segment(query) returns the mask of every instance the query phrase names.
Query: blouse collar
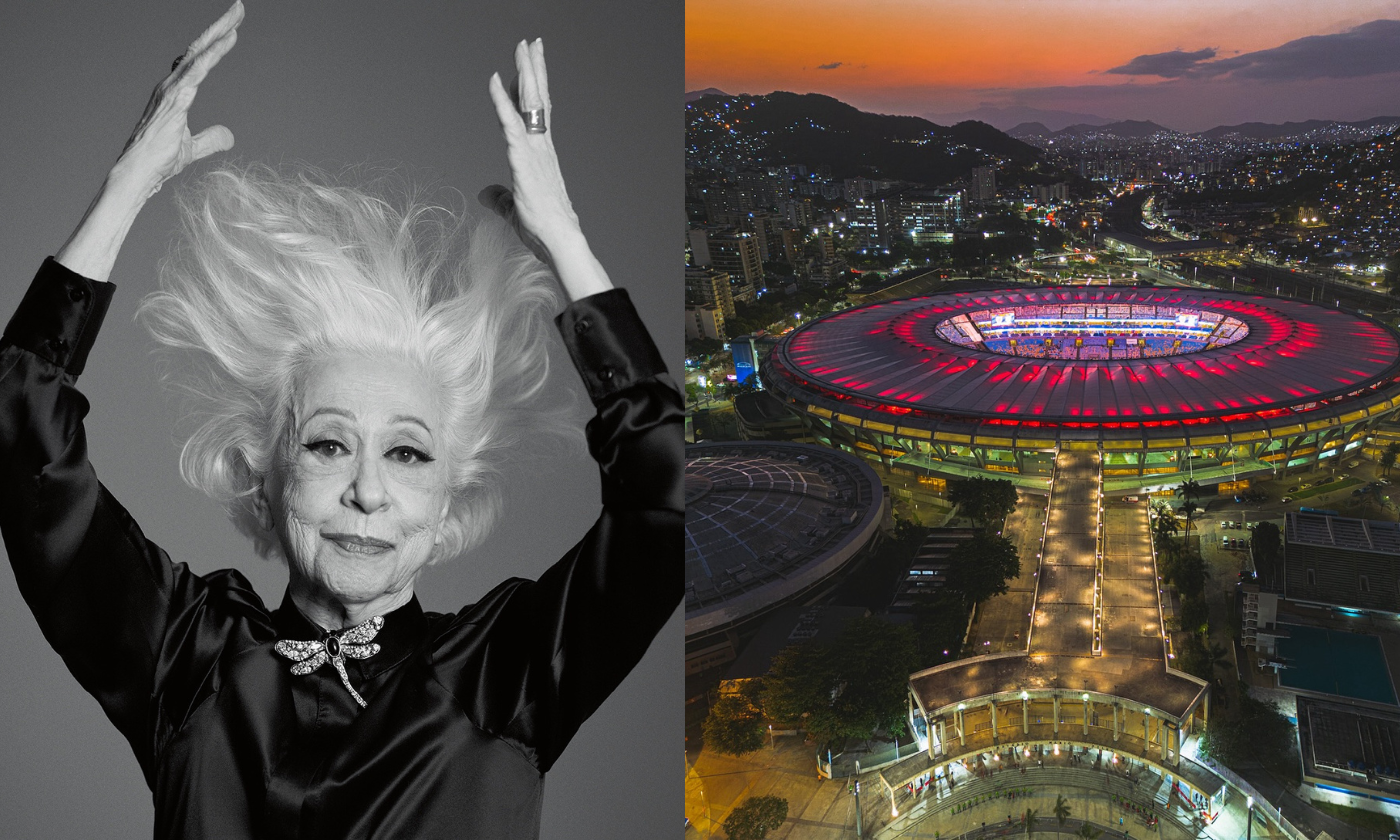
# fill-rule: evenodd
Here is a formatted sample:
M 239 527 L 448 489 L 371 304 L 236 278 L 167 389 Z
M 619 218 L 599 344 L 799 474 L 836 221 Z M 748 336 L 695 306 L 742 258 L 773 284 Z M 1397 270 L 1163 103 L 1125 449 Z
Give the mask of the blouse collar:
M 371 678 L 397 665 L 421 645 L 427 630 L 427 620 L 415 593 L 408 603 L 384 615 L 384 624 L 372 640 L 381 647 L 379 653 L 365 659 L 353 661 L 365 679 Z M 273 623 L 279 640 L 324 640 L 330 634 L 305 616 L 286 592 L 281 604 L 273 613 Z

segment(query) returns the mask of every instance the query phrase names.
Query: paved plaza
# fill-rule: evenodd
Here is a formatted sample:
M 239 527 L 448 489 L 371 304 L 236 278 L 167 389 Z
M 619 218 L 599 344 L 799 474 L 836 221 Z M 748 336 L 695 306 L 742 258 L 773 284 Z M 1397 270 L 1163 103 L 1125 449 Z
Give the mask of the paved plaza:
M 892 815 L 890 797 L 879 772 L 864 772 L 861 777 L 862 837 L 882 840 L 901 838 L 952 838 L 972 832 L 971 839 L 1026 836 L 1020 817 L 1028 808 L 1037 812 L 1035 835 L 1059 829 L 1052 810 L 1061 794 L 1070 808 L 1066 830 L 1075 830 L 1081 820 L 1110 829 L 1099 840 L 1120 840 L 1119 830 L 1141 840 L 1237 840 L 1244 837 L 1246 803 L 1241 795 L 1228 799 L 1221 814 L 1209 825 L 1202 825 L 1163 779 L 1140 764 L 1111 765 L 1094 750 L 1072 760 L 1067 753 L 1026 760 L 1022 766 L 989 770 L 954 768 L 954 788 L 938 781 L 915 794 L 898 785 L 894 803 L 899 816 Z M 846 840 L 856 837 L 856 798 L 850 791 L 851 779 L 824 780 L 817 776 L 814 747 L 798 737 L 776 737 L 775 744 L 743 758 L 724 757 L 707 750 L 687 756 L 685 813 L 691 822 L 687 838 L 724 838 L 723 821 L 734 807 L 753 796 L 776 795 L 788 801 L 788 820 L 768 836 L 774 840 Z M 1253 837 L 1271 840 L 1281 835 L 1262 820 L 1256 820 Z M 1148 812 L 1157 816 L 1156 825 L 1149 825 Z

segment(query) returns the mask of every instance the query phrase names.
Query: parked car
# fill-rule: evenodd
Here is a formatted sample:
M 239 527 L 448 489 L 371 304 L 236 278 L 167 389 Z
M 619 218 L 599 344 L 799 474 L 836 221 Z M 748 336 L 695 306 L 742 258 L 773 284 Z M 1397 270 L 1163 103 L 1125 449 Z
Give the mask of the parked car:
M 1283 496 L 1280 500 L 1281 503 L 1288 503 L 1292 501 L 1292 496 Z

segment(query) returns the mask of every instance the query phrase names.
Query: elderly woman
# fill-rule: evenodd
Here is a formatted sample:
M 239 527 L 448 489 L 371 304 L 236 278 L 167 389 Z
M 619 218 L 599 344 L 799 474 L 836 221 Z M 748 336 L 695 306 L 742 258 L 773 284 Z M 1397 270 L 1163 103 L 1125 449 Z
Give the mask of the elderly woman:
M 7 500 L 0 522 L 17 581 L 49 642 L 130 743 L 154 794 L 159 837 L 528 837 L 537 834 L 543 777 L 576 730 L 634 665 L 679 600 L 680 400 L 627 300 L 592 256 L 567 199 L 548 132 L 550 111 L 541 44 L 518 48 L 519 101 L 493 76 L 491 94 L 507 142 L 514 186 L 482 194 L 550 268 L 530 256 L 503 221 L 469 229 L 432 207 L 403 208 L 310 175 L 286 181 L 259 167 L 214 172 L 183 199 L 185 244 L 163 270 L 163 289 L 146 301 L 142 314 L 158 339 L 192 357 L 180 370 L 200 423 L 181 455 L 187 481 L 227 502 L 234 521 L 263 554 L 286 560 L 290 582 L 280 606 L 270 610 L 236 570 L 197 576 L 151 543 L 93 475 L 81 422 L 88 405 L 75 388 L 113 290 L 106 281 L 126 232 L 146 200 L 192 162 L 233 145 L 231 132 L 219 126 L 191 135 L 185 118 L 198 86 L 234 43 L 243 8 L 237 3 L 175 63 L 74 234 L 38 273 L 0 345 L 0 461 Z M 546 364 L 538 316 L 553 301 L 552 275 L 573 301 L 556 320 L 596 408 L 587 441 L 602 470 L 603 511 L 592 531 L 537 581 L 509 580 L 457 614 L 424 613 L 413 593 L 421 570 L 479 544 L 500 509 L 495 480 L 505 457 L 553 415 L 535 404 Z

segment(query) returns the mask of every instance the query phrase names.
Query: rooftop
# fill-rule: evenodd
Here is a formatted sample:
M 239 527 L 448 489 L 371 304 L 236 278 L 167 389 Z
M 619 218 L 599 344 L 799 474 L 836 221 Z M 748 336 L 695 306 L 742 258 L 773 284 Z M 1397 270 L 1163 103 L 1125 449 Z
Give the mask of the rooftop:
M 1305 776 L 1370 790 L 1390 799 L 1400 799 L 1400 714 L 1369 708 L 1361 704 L 1334 702 L 1299 696 L 1297 700 L 1298 729 Z
M 1280 428 L 1315 419 L 1334 422 L 1378 402 L 1388 410 L 1400 396 L 1400 340 L 1389 328 L 1352 313 L 1287 299 L 1200 290 L 1109 287 L 1051 287 L 951 293 L 876 303 L 835 313 L 792 332 L 769 358 L 764 382 L 784 397 L 835 412 L 921 429 L 980 426 L 984 433 L 1033 435 L 1037 428 L 1140 429 L 1152 434 L 1220 434 L 1209 422 L 1227 422 L 1234 428 Z M 959 345 L 939 331 L 960 316 L 1016 321 L 1022 309 L 1041 315 L 1053 309 L 1064 324 L 1092 321 L 1106 325 L 1099 345 L 1049 348 L 1042 357 L 996 353 L 977 342 Z M 1166 356 L 1156 344 L 1174 339 L 1159 337 L 1107 345 L 1107 327 L 1172 315 L 1226 326 L 1241 325 L 1232 336 L 1212 335 L 1203 350 Z
M 885 510 L 883 487 L 873 470 L 860 459 L 836 450 L 803 444 L 755 441 L 705 444 L 686 447 L 686 636 L 719 630 L 805 596 L 840 572 L 875 536 Z

